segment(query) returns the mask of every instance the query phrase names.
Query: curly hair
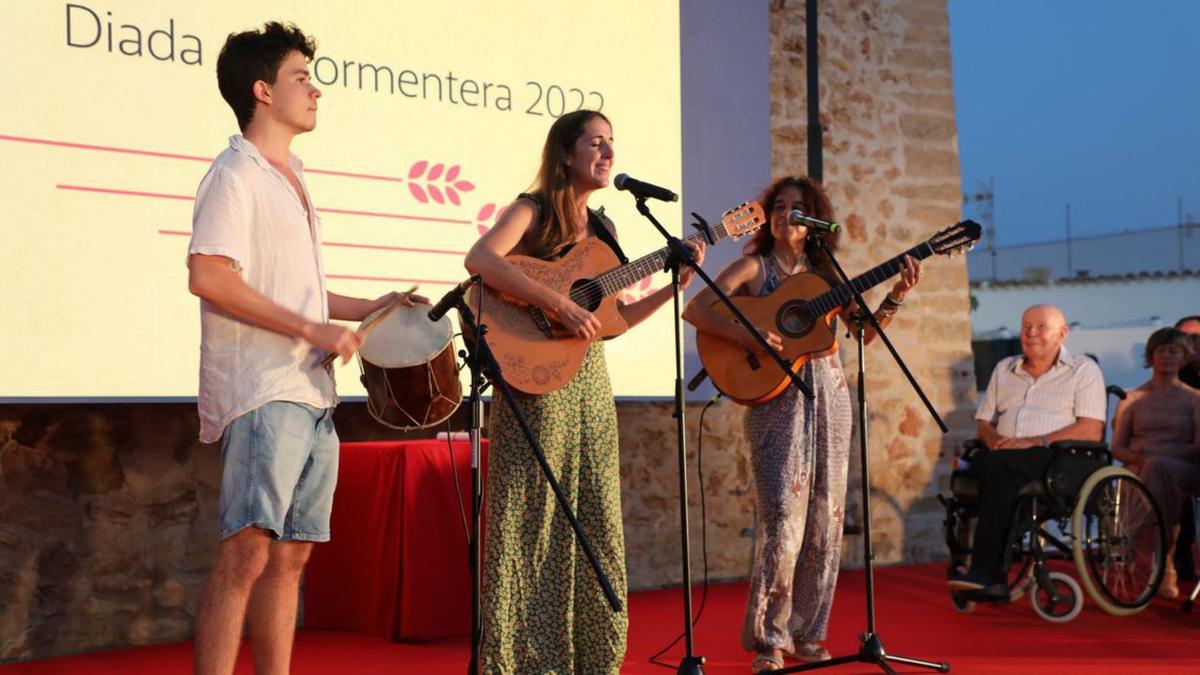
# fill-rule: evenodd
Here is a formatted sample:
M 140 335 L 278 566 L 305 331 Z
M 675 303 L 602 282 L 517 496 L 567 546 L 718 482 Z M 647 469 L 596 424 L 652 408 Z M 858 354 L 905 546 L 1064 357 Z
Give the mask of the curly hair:
M 823 220 L 834 221 L 834 211 L 830 200 L 820 183 L 807 177 L 787 176 L 776 180 L 763 191 L 758 201 L 768 215 L 772 212 L 779 195 L 786 187 L 793 187 L 799 190 L 801 197 L 801 210 L 807 215 Z M 839 281 L 828 258 L 814 239 L 820 237 L 828 244 L 831 250 L 837 251 L 840 234 L 820 232 L 810 229 L 805 239 L 804 252 L 814 271 L 834 285 Z M 746 255 L 767 255 L 773 250 L 775 239 L 768 225 L 759 229 L 742 251 Z

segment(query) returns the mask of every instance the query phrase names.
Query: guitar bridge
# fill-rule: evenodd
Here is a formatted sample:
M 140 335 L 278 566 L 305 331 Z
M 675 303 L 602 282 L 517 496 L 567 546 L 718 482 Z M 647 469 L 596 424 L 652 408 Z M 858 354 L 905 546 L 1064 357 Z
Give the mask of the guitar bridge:
M 538 307 L 530 306 L 528 310 L 531 318 L 536 328 L 548 339 L 553 339 L 554 335 L 552 326 L 544 311 Z

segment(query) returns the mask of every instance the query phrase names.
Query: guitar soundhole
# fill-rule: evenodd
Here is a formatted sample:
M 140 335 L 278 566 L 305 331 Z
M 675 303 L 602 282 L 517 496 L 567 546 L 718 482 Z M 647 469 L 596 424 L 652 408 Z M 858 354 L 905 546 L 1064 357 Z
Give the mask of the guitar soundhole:
M 789 338 L 797 338 L 802 337 L 812 331 L 815 323 L 815 319 L 807 304 L 801 301 L 791 301 L 783 305 L 779 310 L 776 317 L 776 323 L 783 335 Z
M 595 312 L 599 307 L 604 297 L 603 289 L 600 284 L 589 279 L 582 279 L 574 282 L 570 291 L 569 296 L 573 300 L 581 307 L 591 312 Z

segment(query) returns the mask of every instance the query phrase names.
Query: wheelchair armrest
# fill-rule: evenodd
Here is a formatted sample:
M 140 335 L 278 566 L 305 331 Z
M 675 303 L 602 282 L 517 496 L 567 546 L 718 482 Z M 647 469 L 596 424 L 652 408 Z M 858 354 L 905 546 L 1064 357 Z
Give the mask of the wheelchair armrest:
M 961 459 L 969 461 L 976 456 L 989 451 L 988 446 L 980 439 L 974 438 L 964 441 L 962 451 L 959 456 Z
M 1112 455 L 1107 443 L 1100 441 L 1066 440 L 1051 442 L 1050 448 L 1054 450 L 1087 457 L 1102 461 L 1107 464 L 1112 464 Z

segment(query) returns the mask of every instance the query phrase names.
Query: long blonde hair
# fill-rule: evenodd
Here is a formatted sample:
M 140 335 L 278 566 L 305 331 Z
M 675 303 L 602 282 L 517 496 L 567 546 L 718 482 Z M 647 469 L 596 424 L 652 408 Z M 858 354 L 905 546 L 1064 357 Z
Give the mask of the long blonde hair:
M 563 248 L 574 241 L 580 226 L 575 193 L 570 181 L 566 159 L 574 149 L 574 145 L 582 135 L 588 122 L 597 117 L 612 125 L 606 116 L 596 110 L 578 110 L 559 117 L 551 126 L 543 148 L 540 167 L 530 192 L 538 198 L 542 212 L 540 226 L 534 238 L 531 252 L 535 257 L 552 258 Z

